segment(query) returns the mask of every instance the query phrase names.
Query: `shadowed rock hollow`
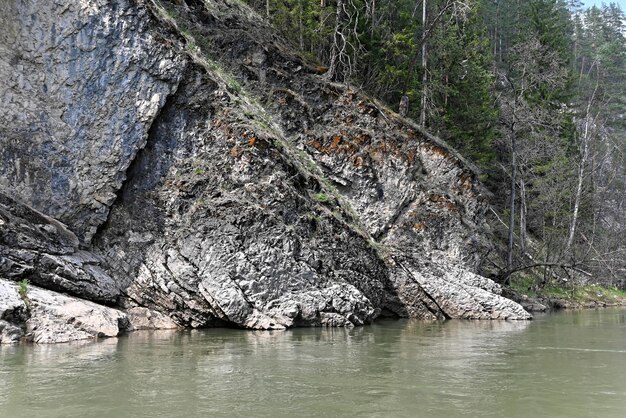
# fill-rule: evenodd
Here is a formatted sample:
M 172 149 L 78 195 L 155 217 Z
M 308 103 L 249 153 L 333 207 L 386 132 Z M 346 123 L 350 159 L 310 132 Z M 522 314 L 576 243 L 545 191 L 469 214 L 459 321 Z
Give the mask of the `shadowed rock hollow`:
M 448 146 L 349 86 L 327 82 L 314 66 L 302 60 L 253 12 L 237 1 L 147 1 L 105 0 L 9 2 L 0 3 L 0 94 L 5 108 L 0 120 L 0 278 L 15 281 L 27 278 L 41 288 L 37 292 L 61 292 L 102 304 L 115 312 L 116 332 L 137 328 L 184 326 L 199 327 L 229 325 L 258 329 L 278 329 L 295 326 L 349 326 L 366 324 L 381 315 L 422 318 L 525 319 L 530 317 L 519 305 L 501 296 L 499 285 L 474 273 L 488 244 L 484 214 L 487 207 L 485 192 L 470 165 Z M 20 331 L 33 334 L 38 310 L 18 310 L 21 301 L 13 296 L 0 298 L 0 312 L 21 312 L 0 318 L 13 342 Z M 77 339 L 100 332 L 90 328 L 82 333 L 67 333 L 53 341 Z M 8 293 L 12 286 L 3 280 L 0 292 Z

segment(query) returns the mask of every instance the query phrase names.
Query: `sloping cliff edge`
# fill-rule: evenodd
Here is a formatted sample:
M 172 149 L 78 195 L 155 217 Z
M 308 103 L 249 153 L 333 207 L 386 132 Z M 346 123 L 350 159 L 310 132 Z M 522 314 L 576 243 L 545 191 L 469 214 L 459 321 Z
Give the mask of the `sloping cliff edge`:
M 448 146 L 350 86 L 328 82 L 316 67 L 301 59 L 250 9 L 235 0 L 130 0 L 10 1 L 0 3 L 0 97 L 5 107 L 0 117 L 0 342 L 14 342 L 25 336 L 37 342 L 57 342 L 112 335 L 134 329 L 182 327 L 235 326 L 254 329 L 282 329 L 297 326 L 352 326 L 366 324 L 382 315 L 428 319 L 527 319 L 531 316 L 518 304 L 501 296 L 499 285 L 476 274 L 482 253 L 489 246 L 485 221 L 486 197 L 475 170 Z M 30 284 L 25 292 L 14 283 L 26 279 Z

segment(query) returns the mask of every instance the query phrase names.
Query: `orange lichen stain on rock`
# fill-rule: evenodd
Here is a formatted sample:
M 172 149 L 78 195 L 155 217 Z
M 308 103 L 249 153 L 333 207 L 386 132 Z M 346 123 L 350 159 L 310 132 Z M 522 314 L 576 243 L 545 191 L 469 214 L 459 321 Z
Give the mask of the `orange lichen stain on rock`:
M 346 154 L 351 154 L 357 151 L 357 147 L 350 142 L 345 140 L 341 134 L 336 134 L 331 137 L 329 143 L 327 139 L 316 139 L 314 138 L 307 141 L 307 144 L 313 147 L 317 150 L 325 154 L 337 154 L 341 153 Z M 328 143 L 328 145 L 324 145 L 324 143 Z
M 407 152 L 406 147 L 395 139 L 387 137 L 378 138 L 374 140 L 368 133 L 360 131 L 354 132 L 342 132 L 321 138 L 309 137 L 305 143 L 314 148 L 318 151 L 325 154 L 342 154 L 350 157 L 356 154 L 367 155 L 374 161 L 383 161 L 387 156 L 392 156 L 406 162 L 413 163 L 417 158 L 417 149 L 413 147 Z M 362 165 L 364 158 L 356 159 L 351 160 L 358 166 Z
M 423 146 L 426 151 L 436 156 L 443 158 L 447 158 L 449 157 L 449 153 L 444 149 L 436 145 L 428 144 L 424 144 Z
M 415 149 L 411 149 L 407 152 L 406 156 L 407 160 L 409 163 L 413 163 L 415 160 L 416 155 L 416 151 Z
M 458 209 L 454 203 L 451 200 L 444 196 L 437 194 L 431 194 L 429 198 L 430 201 L 436 204 L 440 207 L 448 209 L 450 211 L 458 211 Z
M 188 184 L 190 183 L 185 180 L 168 180 L 164 183 L 167 188 L 181 192 L 181 191 L 187 193 L 191 191 L 192 189 L 193 184 Z
M 419 232 L 423 231 L 426 227 L 427 226 L 423 223 L 415 223 L 413 226 L 414 229 Z
M 394 139 L 383 139 L 383 140 L 378 147 L 379 151 L 383 153 L 383 155 L 388 156 L 392 156 L 400 160 L 405 162 L 409 162 L 409 158 L 408 154 L 402 144 Z
M 358 134 L 354 137 L 354 139 L 355 143 L 359 145 L 365 144 L 371 140 L 371 137 L 367 134 L 362 132 Z
M 460 178 L 461 186 L 463 189 L 468 191 L 473 189 L 472 176 L 469 174 L 462 174 Z
M 366 151 L 372 161 L 378 162 L 383 161 L 387 153 L 387 149 L 384 142 L 377 142 L 379 143 L 372 144 L 366 147 Z
M 311 139 L 307 141 L 307 144 L 319 151 L 322 151 L 323 146 L 322 146 L 321 142 L 317 139 Z
M 357 106 L 358 106 L 361 113 L 363 113 L 367 114 L 371 116 L 377 115 L 379 112 L 378 108 L 371 103 L 365 100 L 362 100 L 358 102 Z
M 415 130 L 411 129 L 409 129 L 405 132 L 407 132 L 407 136 L 411 139 L 414 140 L 418 139 L 418 136 Z
M 332 151 L 337 151 L 342 140 L 342 136 L 338 135 L 334 135 L 332 138 L 330 145 L 327 148 L 327 152 Z
M 326 66 L 316 65 L 311 68 L 314 73 L 318 75 L 321 75 L 327 72 L 328 71 L 328 67 Z
M 232 147 L 229 153 L 231 157 L 236 158 L 240 157 L 242 155 L 243 151 L 243 149 L 238 145 L 234 145 L 236 146 Z

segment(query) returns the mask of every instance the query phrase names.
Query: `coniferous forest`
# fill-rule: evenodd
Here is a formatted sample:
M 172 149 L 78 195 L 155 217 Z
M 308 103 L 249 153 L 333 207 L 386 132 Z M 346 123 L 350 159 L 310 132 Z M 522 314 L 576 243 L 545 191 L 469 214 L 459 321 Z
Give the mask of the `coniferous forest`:
M 329 79 L 346 82 L 382 100 L 390 107 L 446 140 L 480 170 L 481 178 L 491 193 L 490 223 L 495 245 L 483 261 L 483 272 L 505 284 L 536 290 L 551 286 L 598 283 L 623 288 L 626 284 L 626 55 L 626 19 L 617 2 L 587 8 L 578 0 L 249 0 L 249 4 L 266 17 L 303 54 L 318 63 Z

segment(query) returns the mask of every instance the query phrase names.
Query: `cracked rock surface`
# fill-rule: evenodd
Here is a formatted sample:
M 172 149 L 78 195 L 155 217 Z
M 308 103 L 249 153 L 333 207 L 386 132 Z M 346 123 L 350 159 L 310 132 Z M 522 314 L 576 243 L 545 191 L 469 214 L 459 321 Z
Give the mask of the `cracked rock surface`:
M 0 3 L 0 96 L 5 104 L 0 124 L 0 279 L 16 281 L 26 278 L 42 288 L 121 309 L 124 316 L 93 310 L 104 322 L 93 328 L 117 321 L 120 329 L 229 326 L 259 329 L 281 329 L 296 326 L 351 326 L 367 324 L 382 314 L 418 318 L 526 319 L 530 317 L 518 304 L 502 297 L 499 285 L 479 275 L 481 254 L 489 245 L 484 217 L 488 201 L 474 169 L 448 146 L 349 86 L 328 82 L 315 68 L 295 55 L 259 17 L 241 3 L 229 0 L 157 2 L 121 0 L 21 1 L 11 0 Z M 9 340 L 25 322 L 1 320 L 0 331 Z

